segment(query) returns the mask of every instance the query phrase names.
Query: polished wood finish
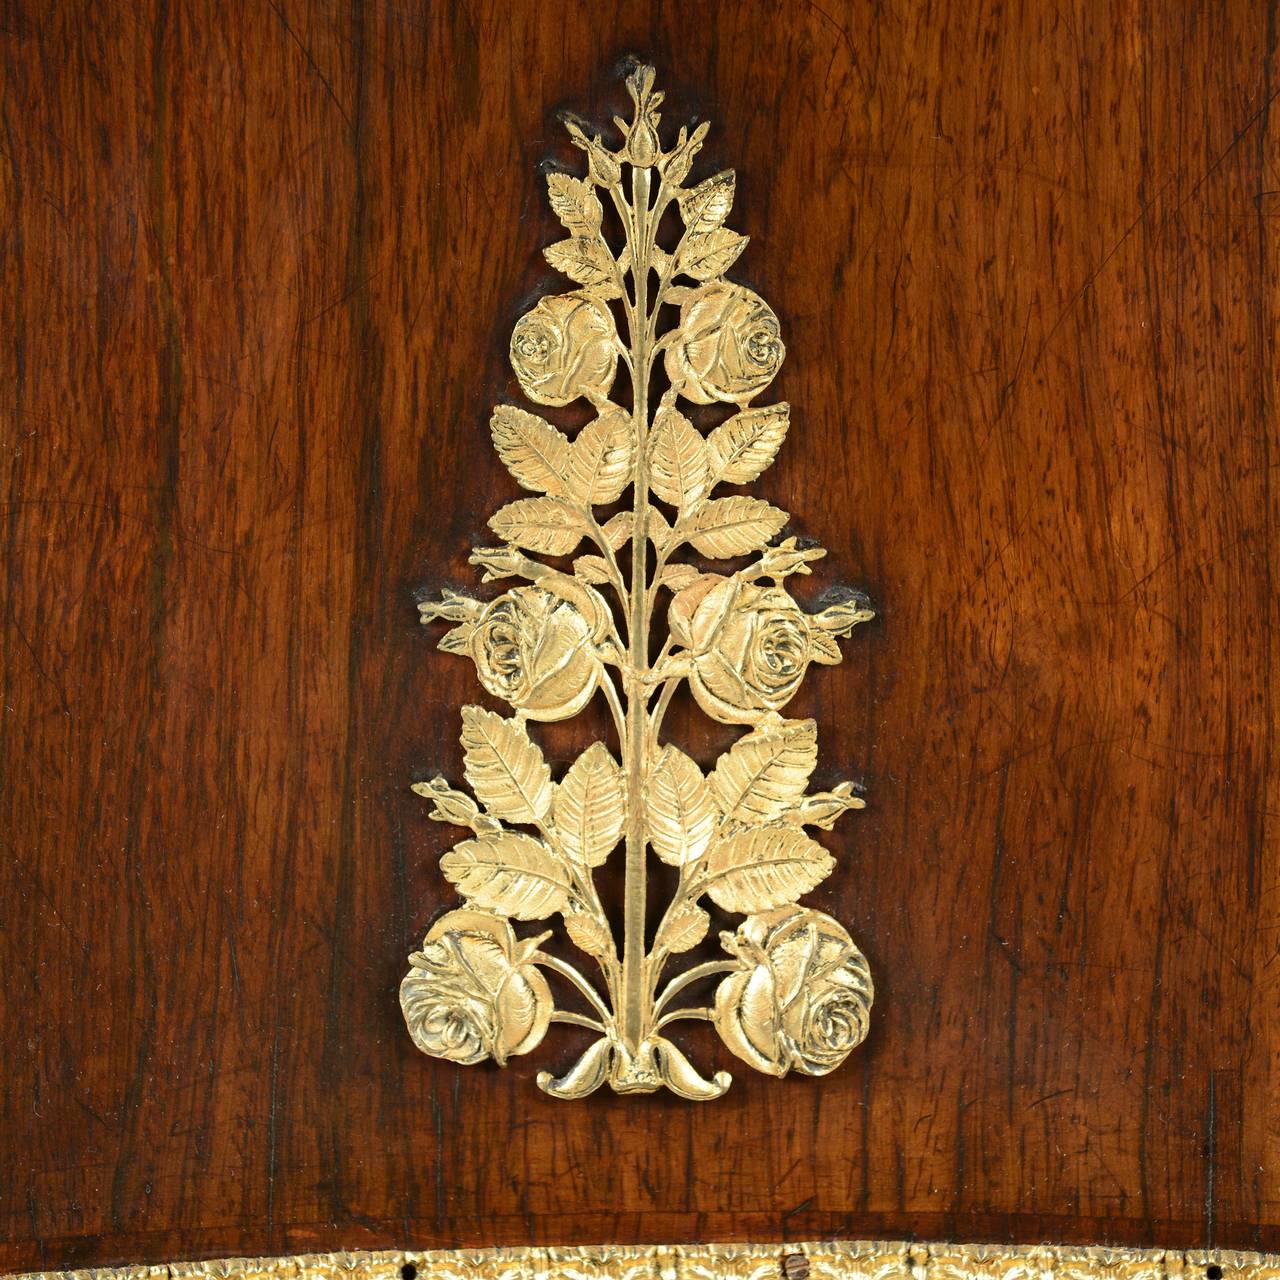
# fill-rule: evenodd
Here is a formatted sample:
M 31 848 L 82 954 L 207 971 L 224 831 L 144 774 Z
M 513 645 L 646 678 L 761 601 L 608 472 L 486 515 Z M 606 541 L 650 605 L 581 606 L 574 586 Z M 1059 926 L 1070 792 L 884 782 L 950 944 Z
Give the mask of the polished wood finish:
M 303 4 L 298 0 L 27 4 L 5 7 L 0 158 L 2 593 L 0 1265 L 14 1268 L 338 1247 L 875 1235 L 1276 1247 L 1280 1242 L 1280 861 L 1277 856 L 1277 244 L 1276 13 L 1259 3 L 646 3 Z M 866 1046 L 826 1081 L 772 1081 L 742 1070 L 723 1101 L 696 1107 L 663 1095 L 557 1104 L 535 1090 L 532 1070 L 569 1060 L 572 1038 L 552 1039 L 517 1071 L 461 1070 L 412 1049 L 394 998 L 405 955 L 449 896 L 435 863 L 450 838 L 407 787 L 437 768 L 459 777 L 457 706 L 477 696 L 473 673 L 416 624 L 415 592 L 474 582 L 465 549 L 512 487 L 486 439 L 489 405 L 516 392 L 504 356 L 512 320 L 555 281 L 539 256 L 555 232 L 536 175 L 543 159 L 575 163 L 553 114 L 565 105 L 604 121 L 624 101 L 616 63 L 630 50 L 654 60 L 669 94 L 666 119 L 712 118 L 705 168 L 739 169 L 738 228 L 754 238 L 735 274 L 761 290 L 781 316 L 790 357 L 775 390 L 794 404 L 792 440 L 757 488 L 833 549 L 809 595 L 843 579 L 867 589 L 883 613 L 796 701 L 821 722 L 823 780 L 863 775 L 870 805 L 828 838 L 841 867 L 814 900 L 848 923 L 878 975 L 875 1025 Z M 708 754 L 729 740 L 687 706 L 672 711 L 675 732 Z M 596 730 L 589 720 L 544 735 L 560 758 Z M 734 1064 L 704 1038 L 702 1060 Z

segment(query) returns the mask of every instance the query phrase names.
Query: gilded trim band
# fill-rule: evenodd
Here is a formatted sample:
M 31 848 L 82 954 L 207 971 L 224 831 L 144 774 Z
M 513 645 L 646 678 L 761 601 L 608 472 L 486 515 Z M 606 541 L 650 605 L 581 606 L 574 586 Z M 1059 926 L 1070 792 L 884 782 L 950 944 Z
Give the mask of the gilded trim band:
M 15 1280 L 478 1280 L 754 1280 L 1246 1280 L 1280 1280 L 1280 1255 L 1226 1251 L 1138 1250 L 1096 1247 L 821 1241 L 778 1244 L 707 1244 L 668 1246 L 598 1246 L 419 1252 L 410 1251 L 352 1252 L 255 1259 L 239 1258 L 60 1272 L 31 1272 Z

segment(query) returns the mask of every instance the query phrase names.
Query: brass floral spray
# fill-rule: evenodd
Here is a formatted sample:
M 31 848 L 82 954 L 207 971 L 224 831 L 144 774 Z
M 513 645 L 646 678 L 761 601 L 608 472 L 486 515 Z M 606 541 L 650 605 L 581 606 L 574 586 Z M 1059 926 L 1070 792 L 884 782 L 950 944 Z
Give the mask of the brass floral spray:
M 680 130 L 671 150 L 662 151 L 653 68 L 639 67 L 626 80 L 635 111 L 616 152 L 572 121 L 568 130 L 588 159 L 588 179 L 550 174 L 549 202 L 570 235 L 544 252 L 579 288 L 540 300 L 514 327 L 510 360 L 526 396 L 548 407 L 586 398 L 597 414 L 572 440 L 543 417 L 506 404 L 495 409 L 490 429 L 500 457 L 530 497 L 508 503 L 488 522 L 504 545 L 474 550 L 485 580 L 524 579 L 488 604 L 452 591 L 421 607 L 423 619 L 453 622 L 440 647 L 473 658 L 483 688 L 514 707 L 510 718 L 473 705 L 462 708 L 467 795 L 438 777 L 414 789 L 434 803 L 431 816 L 474 833 L 442 856 L 442 871 L 467 902 L 432 925 L 401 986 L 401 1003 L 414 1042 L 425 1052 L 465 1064 L 532 1051 L 554 1021 L 590 1029 L 596 1038 L 561 1078 L 541 1072 L 537 1084 L 554 1097 L 579 1098 L 607 1083 L 621 1093 L 667 1088 L 687 1099 L 714 1099 L 731 1083 L 726 1071 L 703 1077 L 666 1033 L 680 1019 L 710 1020 L 731 1052 L 761 1072 L 827 1074 L 866 1036 L 873 991 L 867 961 L 835 919 L 795 903 L 831 873 L 835 861 L 803 828 L 830 828 L 843 811 L 863 807 L 847 782 L 826 793 L 805 791 L 817 757 L 816 723 L 781 716 L 811 662 L 838 663 L 837 638 L 874 615 L 856 593 L 814 615 L 801 610 L 782 584 L 826 552 L 779 537 L 789 516 L 758 497 L 712 494 L 717 485 L 749 485 L 770 465 L 789 428 L 789 405 L 747 406 L 772 381 L 785 355 L 776 315 L 757 294 L 724 278 L 748 240 L 723 226 L 735 193 L 732 171 L 685 186 L 708 126 Z M 556 783 L 527 723 L 575 716 L 600 692 L 617 728 L 621 761 L 600 741 L 583 752 Z M 671 696 L 683 682 L 708 716 L 750 728 L 707 772 L 660 734 Z M 570 940 L 598 965 L 604 989 L 542 947 L 550 932 L 519 939 L 510 923 L 559 917 Z M 711 925 L 701 899 L 747 919 L 720 939 L 727 958 L 694 965 L 661 983 L 670 961 L 702 943 Z M 626 861 L 621 953 L 592 876 L 621 843 Z M 651 939 L 645 937 L 648 853 L 678 869 L 678 884 Z M 737 411 L 704 436 L 677 407 L 679 402 L 733 404 Z M 675 556 L 689 548 L 705 561 L 752 557 L 736 573 L 708 572 Z M 547 973 L 573 987 L 587 1012 L 555 1008 Z M 658 244 L 658 227 L 673 205 L 685 229 L 670 251 Z M 651 621 L 659 592 L 670 592 L 665 637 L 655 647 Z M 620 362 L 632 382 L 630 411 L 609 400 Z M 710 1006 L 676 1000 L 710 977 L 720 979 Z M 616 255 L 604 233 L 605 198 L 626 239 Z M 585 539 L 595 548 L 562 571 L 530 556 L 570 557 Z M 670 385 L 651 412 L 650 388 L 659 355 Z M 595 509 L 618 503 L 630 488 L 633 506 L 600 523 Z M 625 315 L 624 342 L 609 303 Z

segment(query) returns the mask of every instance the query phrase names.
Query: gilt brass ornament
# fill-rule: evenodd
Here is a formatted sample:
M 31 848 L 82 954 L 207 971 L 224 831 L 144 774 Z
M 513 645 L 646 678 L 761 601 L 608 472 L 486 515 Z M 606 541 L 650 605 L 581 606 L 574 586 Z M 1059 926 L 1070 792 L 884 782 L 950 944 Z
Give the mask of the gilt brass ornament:
M 1034 1246 L 873 1241 L 822 1240 L 786 1243 L 696 1243 L 672 1245 L 605 1245 L 422 1251 L 346 1252 L 267 1258 L 232 1258 L 74 1271 L 26 1273 L 11 1280 L 400 1280 L 411 1272 L 421 1280 L 714 1280 L 910 1280 L 1201 1280 L 1212 1274 L 1223 1280 L 1280 1280 L 1280 1256 L 1250 1252 L 1041 1245 Z
M 635 111 L 616 151 L 572 120 L 570 136 L 587 157 L 588 178 L 549 174 L 550 205 L 570 235 L 544 253 L 578 287 L 541 300 L 515 324 L 509 360 L 528 400 L 556 408 L 584 398 L 596 414 L 573 438 L 541 416 L 510 404 L 495 408 L 490 429 L 499 456 L 529 496 L 506 504 L 488 522 L 501 543 L 473 551 L 484 579 L 519 582 L 488 603 L 453 591 L 420 606 L 423 622 L 449 621 L 439 647 L 471 658 L 484 690 L 514 708 L 510 717 L 474 705 L 461 708 L 467 794 L 438 777 L 413 789 L 433 803 L 430 816 L 473 833 L 442 856 L 441 869 L 467 903 L 434 922 L 401 985 L 401 1003 L 415 1045 L 458 1064 L 506 1060 L 537 1048 L 553 1022 L 589 1029 L 596 1038 L 560 1078 L 542 1071 L 537 1084 L 556 1098 L 581 1098 L 605 1084 L 622 1093 L 669 1089 L 685 1099 L 714 1099 L 730 1085 L 728 1072 L 704 1076 L 668 1036 L 680 1020 L 710 1021 L 731 1053 L 763 1073 L 826 1075 L 866 1036 L 873 989 L 866 960 L 837 920 L 796 902 L 832 872 L 835 859 L 804 828 L 829 829 L 843 812 L 864 806 L 849 784 L 807 792 L 817 757 L 816 723 L 784 715 L 810 664 L 840 662 L 838 639 L 874 615 L 865 598 L 849 590 L 816 614 L 800 608 L 784 585 L 826 552 L 782 534 L 789 515 L 761 498 L 715 488 L 752 484 L 771 463 L 789 429 L 788 404 L 751 405 L 776 376 L 785 354 L 777 316 L 757 293 L 724 278 L 748 240 L 724 226 L 735 192 L 733 172 L 688 181 L 708 126 L 680 130 L 671 149 L 662 150 L 653 68 L 639 67 L 626 80 Z M 619 752 L 599 741 L 581 753 L 557 782 L 528 724 L 574 717 L 599 693 L 611 713 Z M 709 717 L 747 730 L 707 771 L 661 734 L 665 711 L 682 683 Z M 520 938 L 511 924 L 556 918 L 572 944 L 596 963 L 602 986 L 545 948 L 550 929 Z M 622 845 L 626 863 L 620 947 L 593 875 Z M 645 926 L 650 855 L 676 870 L 676 886 L 651 937 Z M 719 935 L 723 956 L 668 973 L 673 961 L 702 944 L 712 924 L 708 905 L 742 921 Z M 680 401 L 730 410 L 705 436 L 680 409 Z M 611 398 L 621 372 L 630 382 L 629 408 Z M 565 985 L 571 1007 L 558 1007 L 549 978 Z M 659 233 L 672 210 L 684 231 Z M 709 1002 L 694 995 L 719 978 Z

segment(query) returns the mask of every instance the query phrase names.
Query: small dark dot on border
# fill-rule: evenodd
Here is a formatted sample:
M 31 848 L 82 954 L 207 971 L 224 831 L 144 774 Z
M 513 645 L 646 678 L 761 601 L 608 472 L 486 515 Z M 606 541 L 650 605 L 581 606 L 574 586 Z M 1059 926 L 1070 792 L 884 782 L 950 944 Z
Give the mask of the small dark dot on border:
M 417 1272 L 416 1266 L 411 1263 L 405 1263 L 400 1270 L 400 1274 L 403 1280 L 416 1280 Z
M 1211 1264 L 1206 1267 L 1205 1274 L 1208 1280 L 1222 1280 L 1223 1273 L 1221 1267 L 1216 1264 Z

